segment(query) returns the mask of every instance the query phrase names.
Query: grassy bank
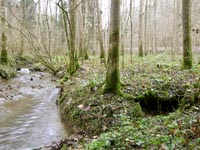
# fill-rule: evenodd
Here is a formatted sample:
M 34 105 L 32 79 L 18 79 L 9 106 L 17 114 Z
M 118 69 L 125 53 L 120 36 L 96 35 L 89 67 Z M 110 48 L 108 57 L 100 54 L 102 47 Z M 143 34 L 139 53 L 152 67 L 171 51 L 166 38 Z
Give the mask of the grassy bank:
M 93 58 L 85 63 L 74 76 L 66 78 L 62 80 L 62 87 L 59 103 L 63 120 L 73 129 L 75 134 L 72 139 L 63 141 L 63 149 L 67 149 L 70 145 L 75 149 L 160 149 L 191 149 L 198 148 L 199 143 L 200 131 L 199 114 L 200 110 L 198 106 L 200 99 L 200 65 L 198 65 L 198 59 L 194 60 L 194 68 L 190 70 L 182 70 L 181 65 L 181 57 L 177 57 L 176 61 L 172 62 L 170 56 L 166 55 L 160 55 L 156 56 L 149 56 L 142 58 L 135 57 L 132 65 L 127 56 L 125 64 L 121 69 L 122 88 L 123 96 L 117 96 L 110 94 L 102 94 L 102 90 L 104 85 L 105 71 L 105 67 L 95 60 L 98 58 Z M 74 144 L 68 144 L 70 140 Z M 68 82 L 63 82 L 65 79 Z

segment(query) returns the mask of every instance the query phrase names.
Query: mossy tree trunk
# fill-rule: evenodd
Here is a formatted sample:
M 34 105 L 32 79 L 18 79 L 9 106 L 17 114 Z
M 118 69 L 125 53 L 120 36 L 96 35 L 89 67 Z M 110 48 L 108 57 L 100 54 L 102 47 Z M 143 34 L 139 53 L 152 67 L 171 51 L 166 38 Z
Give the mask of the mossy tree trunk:
M 76 30 L 76 7 L 75 9 L 76 5 L 76 0 L 71 0 L 69 1 L 70 9 L 70 21 L 69 25 L 70 33 L 70 39 L 69 43 L 70 47 L 69 57 L 70 61 L 69 59 L 69 65 L 68 72 L 71 74 L 75 73 L 78 67 L 78 62 L 77 55 L 75 47 Z
M 191 0 L 182 0 L 182 14 L 183 30 L 183 68 L 186 69 L 191 69 L 192 67 L 192 57 L 191 40 Z
M 140 5 L 139 20 L 139 56 L 142 57 L 143 57 L 143 7 L 144 1 L 142 0 L 140 0 Z
M 109 49 L 107 65 L 106 79 L 104 93 L 109 93 L 120 94 L 120 80 L 119 61 L 119 46 L 120 32 L 119 34 L 120 28 L 120 0 L 111 0 L 111 12 L 110 17 L 111 17 L 109 41 Z
M 1 64 L 7 65 L 8 63 L 7 44 L 7 39 L 5 26 L 6 26 L 5 16 L 6 18 L 5 11 L 5 0 L 1 0 L 1 21 L 2 31 L 1 40 L 2 44 L 1 57 Z

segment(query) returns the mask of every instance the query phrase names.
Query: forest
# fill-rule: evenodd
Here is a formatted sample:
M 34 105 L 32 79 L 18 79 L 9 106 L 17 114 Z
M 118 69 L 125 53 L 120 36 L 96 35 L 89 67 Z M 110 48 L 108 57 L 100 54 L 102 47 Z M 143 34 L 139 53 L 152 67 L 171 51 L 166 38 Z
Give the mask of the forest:
M 195 0 L 0 0 L 0 137 L 0 149 L 5 150 L 200 150 L 200 15 L 200 0 Z

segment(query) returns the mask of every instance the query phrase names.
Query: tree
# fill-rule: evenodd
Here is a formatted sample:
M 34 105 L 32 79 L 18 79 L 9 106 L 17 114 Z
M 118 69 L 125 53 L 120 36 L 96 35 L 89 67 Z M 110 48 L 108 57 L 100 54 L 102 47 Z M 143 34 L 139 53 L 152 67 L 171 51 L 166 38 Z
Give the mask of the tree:
M 152 45 L 153 49 L 153 54 L 156 54 L 157 52 L 157 0 L 154 0 L 154 6 L 153 21 L 154 25 L 153 26 L 153 47 Z
M 142 0 L 140 0 L 140 5 L 139 20 L 139 56 L 142 57 L 143 57 L 143 35 L 142 37 L 143 33 L 142 31 L 143 29 L 143 7 L 144 1 Z
M 1 0 L 1 23 L 2 29 L 1 40 L 2 44 L 1 57 L 1 64 L 3 64 L 7 65 L 8 63 L 7 48 L 7 39 L 5 25 L 6 27 L 6 21 L 5 16 L 6 18 L 5 9 L 5 0 Z
M 111 0 L 111 4 L 110 21 L 110 25 L 109 44 L 109 49 L 107 65 L 106 78 L 104 93 L 109 93 L 120 94 L 120 81 L 119 62 L 119 50 L 120 28 L 120 0 Z
M 144 43 L 145 41 L 144 46 L 144 52 L 146 56 L 148 52 L 147 50 L 149 48 L 147 47 L 148 41 L 147 27 L 148 23 L 148 18 L 149 20 L 148 15 L 148 13 L 149 9 L 148 11 L 149 0 L 146 0 L 145 5 L 145 17 L 144 30 Z
M 175 10 L 175 21 L 174 19 L 175 23 L 175 38 L 174 36 L 175 40 L 174 38 L 175 42 L 175 46 L 174 49 L 177 55 L 179 51 L 179 27 L 181 23 L 180 24 L 181 20 L 179 16 L 180 8 L 180 0 L 175 0 L 176 9 Z
M 96 43 L 95 38 L 96 38 L 95 33 L 96 33 L 95 29 L 96 27 L 95 25 L 96 21 L 95 23 L 96 15 L 96 10 L 95 6 L 96 1 L 92 0 L 87 0 L 86 3 L 87 6 L 86 7 L 87 10 L 86 11 L 87 15 L 86 13 L 87 19 L 86 17 L 87 21 L 87 33 L 88 37 L 87 41 L 88 40 L 87 44 L 88 44 L 87 48 L 91 51 L 92 51 L 94 56 L 95 52 L 95 41 Z
M 70 39 L 69 43 L 70 49 L 69 55 L 70 59 L 69 64 L 68 72 L 71 74 L 75 73 L 78 67 L 78 61 L 76 53 L 75 45 L 76 33 L 76 8 L 75 10 L 76 4 L 76 0 L 71 0 L 69 1 L 70 9 L 70 20 L 69 24 L 70 32 Z
M 23 30 L 27 28 L 30 30 L 31 29 L 33 29 L 34 25 L 36 22 L 36 5 L 34 1 L 35 0 L 22 0 L 20 1 L 21 13 L 21 21 L 20 26 L 21 34 L 20 49 L 19 56 L 22 56 L 24 52 L 24 48 L 25 44 L 24 39 L 24 35 Z M 40 1 L 38 1 L 39 6 L 40 5 Z
M 33 26 L 36 22 L 36 4 L 34 0 L 21 0 L 20 3 L 22 11 L 22 21 L 25 27 L 32 28 L 33 28 Z
M 84 59 L 87 60 L 89 56 L 88 55 L 88 51 L 87 53 L 88 47 L 87 49 L 88 42 L 87 37 L 88 39 L 87 28 L 87 5 L 86 1 L 82 1 L 82 4 L 80 10 L 80 16 L 81 16 L 80 18 L 81 22 L 80 20 L 81 24 L 79 26 L 80 33 L 79 38 L 80 36 L 79 51 L 79 58 L 83 59 L 82 60 L 82 63 Z
M 133 6 L 135 6 L 135 0 L 130 0 L 130 11 L 129 15 L 130 19 L 130 30 L 131 34 L 130 37 L 131 35 L 130 39 L 131 37 L 130 46 L 130 51 L 131 59 L 131 63 L 133 63 L 133 22 L 134 14 L 134 10 Z
M 192 67 L 192 58 L 191 41 L 191 0 L 182 0 L 182 15 L 183 31 L 183 68 L 186 69 L 191 69 Z
M 99 40 L 100 52 L 100 56 L 101 62 L 105 63 L 105 52 L 104 47 L 103 38 L 101 30 L 101 21 L 102 23 L 101 18 L 101 13 L 102 13 L 99 7 L 99 0 L 97 0 L 97 10 L 98 24 L 98 32 Z

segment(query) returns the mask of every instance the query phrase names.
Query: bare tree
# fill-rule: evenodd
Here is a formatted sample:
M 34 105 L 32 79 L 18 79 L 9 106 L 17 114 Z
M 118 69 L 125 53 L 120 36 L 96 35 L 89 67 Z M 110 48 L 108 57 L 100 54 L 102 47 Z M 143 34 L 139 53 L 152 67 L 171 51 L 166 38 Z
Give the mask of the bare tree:
M 76 8 L 75 10 L 76 4 L 76 0 L 71 0 L 69 1 L 70 9 L 70 20 L 69 24 L 70 34 L 70 39 L 69 46 L 70 44 L 69 60 L 70 58 L 69 63 L 68 73 L 69 72 L 71 74 L 75 73 L 77 69 L 78 65 L 78 61 L 75 47 L 76 31 Z
M 111 7 L 110 18 L 111 16 L 110 28 L 109 47 L 108 60 L 107 64 L 106 79 L 104 92 L 107 93 L 121 94 L 120 93 L 120 80 L 119 61 L 119 50 L 120 28 L 120 0 L 111 0 Z
M 131 63 L 133 63 L 133 20 L 134 16 L 133 18 L 134 14 L 134 8 L 133 8 L 135 5 L 135 0 L 130 0 L 130 15 L 129 13 L 130 21 L 130 29 L 131 35 L 130 39 L 131 37 L 130 51 L 131 59 Z
M 146 54 L 149 52 L 147 50 L 148 46 L 147 48 L 148 40 L 147 26 L 148 24 L 148 11 L 149 13 L 148 6 L 149 8 L 148 4 L 149 6 L 149 0 L 146 0 L 145 5 L 145 17 L 144 30 L 144 53 Z
M 144 0 L 140 0 L 140 4 L 139 19 L 139 56 L 142 57 L 143 57 L 143 12 Z
M 1 25 L 2 29 L 1 40 L 2 44 L 1 57 L 1 64 L 3 64 L 7 65 L 8 63 L 7 48 L 7 43 L 6 28 L 6 21 L 5 6 L 5 0 L 1 0 Z
M 182 0 L 182 15 L 183 31 L 183 68 L 186 69 L 191 69 L 192 67 L 192 58 L 191 41 L 191 0 Z
M 157 0 L 154 0 L 154 14 L 153 12 L 154 17 L 153 20 L 154 18 L 153 23 L 154 21 L 153 30 L 153 53 L 156 54 L 157 52 Z
M 102 15 L 101 17 L 102 12 L 99 7 L 99 0 L 97 0 L 97 9 L 98 23 L 98 35 L 99 39 L 100 51 L 100 58 L 102 63 L 105 63 L 105 53 L 103 39 L 102 32 L 101 23 L 102 23 L 101 19 Z

